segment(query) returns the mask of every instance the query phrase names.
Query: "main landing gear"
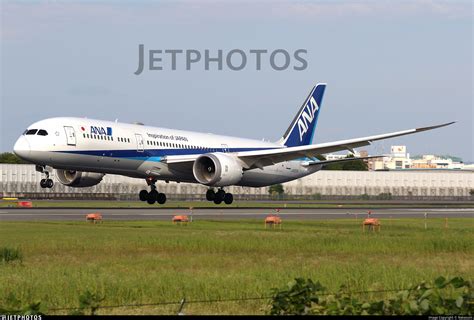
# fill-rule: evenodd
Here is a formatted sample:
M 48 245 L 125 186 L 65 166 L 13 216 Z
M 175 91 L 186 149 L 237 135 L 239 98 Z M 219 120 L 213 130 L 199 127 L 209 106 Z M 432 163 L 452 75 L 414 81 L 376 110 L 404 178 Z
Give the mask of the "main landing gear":
M 214 189 L 209 189 L 206 193 L 206 198 L 208 201 L 212 201 L 216 204 L 220 204 L 223 202 L 226 204 L 231 204 L 233 201 L 233 195 L 230 193 L 226 193 L 222 188 L 215 192 Z
M 49 178 L 49 171 L 45 169 L 47 168 L 44 166 L 36 166 L 36 170 L 43 173 L 44 174 L 46 178 L 41 179 L 40 182 L 40 187 L 43 188 L 52 188 L 54 184 L 53 180 Z
M 141 190 L 139 193 L 139 198 L 141 201 L 145 201 L 149 204 L 155 204 L 153 203 L 157 202 L 160 204 L 164 204 L 166 201 L 166 195 L 163 193 L 159 193 L 156 189 L 156 180 L 148 180 L 147 178 L 147 182 L 152 190 L 149 192 L 146 190 Z

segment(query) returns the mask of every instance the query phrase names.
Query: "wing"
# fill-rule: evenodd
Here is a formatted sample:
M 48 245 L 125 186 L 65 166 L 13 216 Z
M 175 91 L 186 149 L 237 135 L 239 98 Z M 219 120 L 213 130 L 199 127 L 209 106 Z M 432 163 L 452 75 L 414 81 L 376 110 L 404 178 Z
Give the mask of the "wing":
M 247 151 L 231 153 L 242 161 L 246 169 L 261 168 L 285 161 L 293 160 L 305 157 L 313 158 L 318 157 L 323 154 L 345 150 L 349 150 L 353 152 L 355 148 L 369 145 L 374 141 L 386 139 L 430 130 L 450 125 L 456 122 L 451 122 L 443 124 L 418 128 L 395 132 L 352 139 L 338 141 L 319 144 L 290 147 L 284 147 L 267 150 Z M 186 155 L 184 156 L 169 156 L 162 160 L 167 163 L 182 163 L 194 161 L 199 155 Z
M 246 164 L 246 168 L 259 168 L 281 162 L 306 157 L 312 158 L 322 154 L 346 150 L 353 152 L 355 148 L 369 145 L 374 141 L 386 139 L 420 132 L 434 129 L 446 126 L 455 123 L 453 122 L 444 124 L 401 131 L 390 133 L 371 136 L 353 139 L 343 140 L 333 142 L 318 144 L 277 149 L 258 151 L 237 152 L 235 155 Z

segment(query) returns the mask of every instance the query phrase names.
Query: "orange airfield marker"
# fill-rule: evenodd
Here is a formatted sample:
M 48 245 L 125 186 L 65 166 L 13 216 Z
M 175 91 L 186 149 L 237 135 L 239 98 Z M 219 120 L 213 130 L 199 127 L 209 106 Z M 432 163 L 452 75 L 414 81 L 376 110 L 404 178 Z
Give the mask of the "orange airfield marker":
M 189 221 L 189 219 L 187 215 L 177 215 L 172 218 L 173 225 L 174 224 L 184 224 L 186 225 Z
M 368 226 L 368 230 L 379 231 L 380 233 L 380 229 L 381 225 L 379 220 L 375 218 L 368 218 L 364 220 L 362 225 L 363 227 L 363 231 L 365 231 L 365 226 Z
M 31 201 L 19 201 L 17 204 L 18 207 L 28 208 L 32 208 L 33 206 Z
M 272 226 L 274 229 L 277 224 L 281 230 L 281 227 L 282 221 L 280 217 L 274 215 L 270 215 L 265 218 L 265 228 L 266 228 L 268 224 L 271 228 Z
M 102 222 L 102 215 L 99 213 L 91 213 L 86 215 L 86 221 L 95 222 L 93 223 Z

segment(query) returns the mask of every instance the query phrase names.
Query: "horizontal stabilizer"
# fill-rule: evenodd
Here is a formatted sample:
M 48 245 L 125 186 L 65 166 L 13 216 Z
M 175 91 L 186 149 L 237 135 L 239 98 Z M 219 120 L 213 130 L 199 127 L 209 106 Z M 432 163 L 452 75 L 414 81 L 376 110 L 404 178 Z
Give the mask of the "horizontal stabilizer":
M 385 156 L 368 156 L 366 157 L 361 157 L 345 158 L 332 160 L 314 161 L 307 162 L 303 164 L 304 166 L 323 165 L 323 166 L 326 165 L 334 163 L 342 162 L 346 162 L 360 160 L 364 160 L 376 158 L 382 158 Z

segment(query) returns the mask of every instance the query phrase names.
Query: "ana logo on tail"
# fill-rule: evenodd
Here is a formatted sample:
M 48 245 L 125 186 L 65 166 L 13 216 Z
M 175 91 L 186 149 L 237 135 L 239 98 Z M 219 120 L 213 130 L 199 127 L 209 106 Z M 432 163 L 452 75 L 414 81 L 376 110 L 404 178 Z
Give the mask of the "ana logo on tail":
M 321 111 L 322 100 L 326 85 L 327 84 L 321 83 L 315 86 L 314 86 L 296 114 L 287 130 L 279 142 L 288 147 L 307 145 L 311 144 L 314 136 L 315 130 L 318 120 L 319 114 Z
M 303 140 L 303 136 L 305 135 L 308 130 L 310 124 L 313 122 L 315 113 L 319 110 L 319 106 L 313 96 L 310 99 L 303 110 L 298 120 L 297 125 L 298 123 L 300 142 Z

